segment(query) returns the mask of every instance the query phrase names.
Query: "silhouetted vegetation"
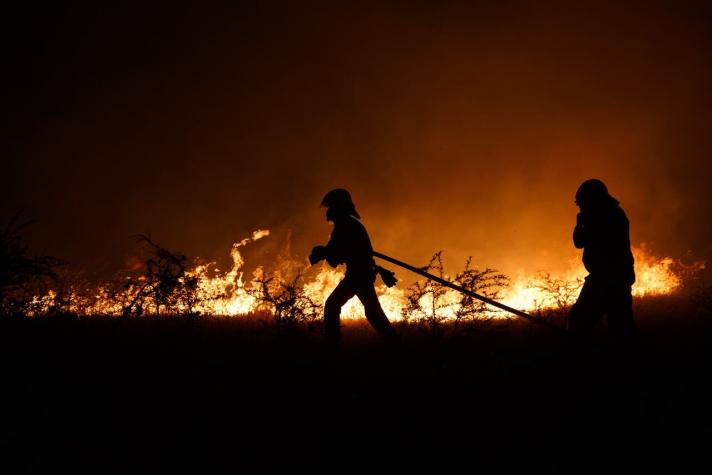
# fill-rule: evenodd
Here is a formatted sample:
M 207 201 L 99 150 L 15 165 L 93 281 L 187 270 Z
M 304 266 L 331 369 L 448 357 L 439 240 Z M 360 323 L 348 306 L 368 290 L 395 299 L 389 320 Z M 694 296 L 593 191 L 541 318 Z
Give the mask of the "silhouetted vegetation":
M 545 308 L 554 308 L 558 314 L 562 315 L 566 313 L 576 299 L 583 283 L 582 279 L 567 280 L 554 278 L 549 272 L 539 271 L 537 281 L 531 287 L 540 290 L 544 296 L 544 301 L 540 302 L 536 302 L 538 312 Z
M 250 289 L 249 293 L 258 299 L 260 308 L 266 310 L 272 315 L 278 331 L 286 327 L 292 329 L 301 324 L 312 330 L 319 326 L 323 308 L 321 304 L 315 302 L 305 293 L 302 282 L 303 278 L 302 272 L 297 272 L 296 276 L 286 282 L 277 275 L 270 277 L 262 276 L 257 278 L 254 283 L 258 285 L 256 289 Z
M 448 334 L 454 334 L 464 326 L 483 323 L 492 318 L 485 303 L 471 297 L 451 290 L 439 283 L 428 280 L 419 280 L 406 289 L 407 304 L 403 310 L 402 315 L 404 320 L 415 324 L 435 340 L 440 340 Z M 479 270 L 473 267 L 471 256 L 466 262 L 463 270 L 455 275 L 453 282 L 466 289 L 493 299 L 498 298 L 501 291 L 508 283 L 508 277 L 490 268 Z M 437 251 L 423 270 L 444 279 L 448 279 L 442 260 L 442 251 Z
M 392 354 L 367 322 L 344 320 L 342 352 L 337 357 L 321 348 L 322 334 L 277 332 L 278 321 L 262 315 L 228 318 L 200 317 L 189 324 L 180 316 L 122 319 L 102 317 L 74 317 L 0 318 L 0 366 L 3 376 L 3 473 L 78 473 L 80 467 L 103 473 L 134 473 L 151 466 L 171 466 L 178 472 L 212 472 L 215 465 L 247 471 L 266 472 L 293 470 L 296 465 L 320 473 L 356 458 L 364 464 L 403 471 L 443 473 L 468 468 L 490 473 L 639 473 L 675 472 L 697 449 L 687 444 L 680 434 L 703 434 L 712 429 L 708 367 L 711 347 L 690 302 L 677 296 L 636 300 L 636 316 L 641 332 L 641 353 L 635 362 L 623 363 L 605 347 L 604 324 L 596 333 L 597 349 L 592 362 L 571 364 L 560 353 L 561 335 L 520 319 L 494 319 L 478 332 L 458 331 L 458 338 L 444 338 L 435 343 L 416 321 L 398 327 L 405 344 Z M 243 470 L 248 462 L 258 464 L 255 470 Z M 366 439 L 370 450 L 359 449 Z
M 36 311 L 35 296 L 40 295 L 49 288 L 47 280 L 57 278 L 56 268 L 64 262 L 53 257 L 47 256 L 29 257 L 28 252 L 28 247 L 20 233 L 32 223 L 28 222 L 19 222 L 19 215 L 13 218 L 0 233 L 0 311 L 4 314 L 31 314 Z
M 170 251 L 152 241 L 150 237 L 140 234 L 137 239 L 149 247 L 149 257 L 144 261 L 142 271 L 139 276 L 126 279 L 126 289 L 132 288 L 136 289 L 132 298 L 124 307 L 123 315 L 141 315 L 147 311 L 149 306 L 152 306 L 156 315 L 160 315 L 162 309 L 170 314 L 183 313 L 189 316 L 194 315 L 194 308 L 197 302 L 197 292 L 198 278 L 189 272 L 189 262 L 187 257 L 180 253 Z
M 528 474 L 541 468 L 548 473 L 586 473 L 591 466 L 628 473 L 630 468 L 679 468 L 679 457 L 665 459 L 662 447 L 682 453 L 684 447 L 664 434 L 712 429 L 708 382 L 704 377 L 710 352 L 707 340 L 712 304 L 710 288 L 635 301 L 635 315 L 641 331 L 642 349 L 636 362 L 622 361 L 607 349 L 601 325 L 596 334 L 596 353 L 590 362 L 571 364 L 560 354 L 562 336 L 518 318 L 496 318 L 486 304 L 422 279 L 406 289 L 407 307 L 397 329 L 404 342 L 396 351 L 390 350 L 365 321 L 344 321 L 343 344 L 338 355 L 324 350 L 322 305 L 308 297 L 302 272 L 257 274 L 245 291 L 259 302 L 255 313 L 230 319 L 205 315 L 185 321 L 199 302 L 196 268 L 185 255 L 170 251 L 143 235 L 138 239 L 146 254 L 132 276 L 98 286 L 77 277 L 53 281 L 55 260 L 29 258 L 16 233 L 2 245 L 23 259 L 24 276 L 18 289 L 37 287 L 29 282 L 48 279 L 52 286 L 9 312 L 35 315 L 31 318 L 0 318 L 0 362 L 7 401 L 0 438 L 11 453 L 4 458 L 10 473 L 74 472 L 77 466 L 105 467 L 101 472 L 130 473 L 147 458 L 166 460 L 178 457 L 181 470 L 192 461 L 200 472 L 216 462 L 217 452 L 233 454 L 240 447 L 239 465 L 250 459 L 266 472 L 286 461 L 291 470 L 300 458 L 274 457 L 290 450 L 310 456 L 315 446 L 328 455 L 365 441 L 387 448 L 398 472 L 410 466 L 440 473 L 472 464 L 477 470 Z M 469 258 L 451 280 L 466 289 L 496 299 L 509 282 L 506 276 L 490 268 L 479 270 Z M 557 307 L 540 309 L 542 318 L 563 318 L 575 285 L 543 275 L 538 289 Z M 424 269 L 448 279 L 439 251 Z M 151 318 L 113 318 L 96 315 L 97 302 L 108 303 L 106 314 L 143 315 Z M 644 449 L 634 449 L 627 431 L 650 434 Z M 381 452 L 373 463 L 384 464 Z M 225 466 L 237 463 L 232 455 Z

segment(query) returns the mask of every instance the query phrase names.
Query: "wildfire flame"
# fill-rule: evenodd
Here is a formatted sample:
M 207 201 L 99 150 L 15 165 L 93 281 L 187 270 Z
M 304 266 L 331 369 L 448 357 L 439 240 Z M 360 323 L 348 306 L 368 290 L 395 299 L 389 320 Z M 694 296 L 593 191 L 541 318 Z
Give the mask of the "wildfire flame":
M 240 251 L 245 246 L 270 235 L 269 230 L 256 230 L 251 236 L 233 244 L 231 251 L 232 267 L 228 272 L 221 272 L 213 263 L 197 265 L 187 273 L 188 278 L 196 280 L 196 299 L 192 311 L 202 314 L 226 316 L 238 316 L 252 313 L 260 308 L 256 282 L 265 276 L 263 268 L 259 267 L 254 271 L 251 279 L 245 279 L 243 270 L 245 261 Z M 572 257 L 567 271 L 556 275 L 541 273 L 532 276 L 521 273 L 511 279 L 510 285 L 500 291 L 500 300 L 509 306 L 527 311 L 568 306 L 575 302 L 586 274 L 579 257 Z M 669 257 L 657 257 L 645 246 L 633 247 L 635 262 L 636 282 L 633 287 L 633 296 L 662 295 L 672 294 L 682 285 L 682 273 L 696 271 L 704 267 L 704 262 L 685 266 L 679 261 Z M 120 315 L 125 308 L 125 302 L 137 298 L 141 290 L 140 283 L 127 286 L 119 297 L 106 286 L 97 286 L 92 296 L 82 298 L 78 293 L 71 295 L 69 310 L 84 314 Z M 315 303 L 321 306 L 343 276 L 343 271 L 321 264 L 315 276 L 303 284 L 303 293 Z M 406 290 L 398 287 L 388 288 L 384 285 L 377 285 L 377 292 L 384 310 L 391 320 L 398 320 L 404 317 L 403 313 L 408 304 Z M 440 318 L 451 318 L 457 313 L 461 295 L 453 290 L 447 289 L 439 298 L 440 305 L 434 310 Z M 58 296 L 54 290 L 43 295 L 34 297 L 32 304 L 38 314 L 49 308 Z M 342 309 L 342 318 L 363 318 L 364 310 L 358 299 L 353 298 Z M 424 295 L 419 303 L 426 309 L 430 303 Z M 494 311 L 490 316 L 507 317 L 503 313 Z
M 578 256 L 569 260 L 567 271 L 557 275 L 542 273 L 532 277 L 520 273 L 506 292 L 502 302 L 508 305 L 525 310 L 531 310 L 556 307 L 564 307 L 574 304 L 587 274 Z M 670 257 L 657 257 L 645 245 L 632 247 L 636 279 L 631 292 L 636 297 L 660 295 L 669 295 L 677 291 L 682 284 L 682 275 L 696 272 L 704 268 L 704 262 L 698 262 L 688 265 Z

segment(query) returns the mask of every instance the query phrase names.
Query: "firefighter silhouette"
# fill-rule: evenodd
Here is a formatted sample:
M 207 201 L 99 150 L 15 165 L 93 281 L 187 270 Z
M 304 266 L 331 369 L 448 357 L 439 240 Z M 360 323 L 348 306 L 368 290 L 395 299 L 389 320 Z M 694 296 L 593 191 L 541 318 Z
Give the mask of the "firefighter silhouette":
M 388 344 L 398 343 L 398 336 L 384 312 L 377 297 L 374 286 L 376 274 L 380 273 L 388 286 L 396 283 L 392 273 L 375 265 L 372 246 L 367 232 L 360 219 L 348 191 L 344 189 L 333 189 L 324 196 L 321 205 L 326 207 L 326 219 L 334 224 L 329 242 L 324 246 L 314 246 L 309 258 L 312 265 L 324 259 L 333 267 L 342 264 L 346 265 L 345 276 L 326 300 L 324 310 L 325 329 L 328 341 L 333 345 L 338 345 L 340 338 L 340 315 L 342 306 L 356 295 L 364 306 L 366 318 L 374 329 L 383 336 Z
M 625 213 L 617 200 L 610 195 L 606 186 L 601 180 L 589 179 L 582 183 L 575 196 L 576 204 L 580 208 L 573 234 L 574 247 L 583 249 L 583 263 L 588 273 L 577 301 L 571 309 L 568 319 L 568 329 L 572 348 L 576 350 L 584 350 L 590 347 L 593 328 L 603 315 L 606 315 L 609 332 L 618 348 L 629 348 L 636 339 L 636 329 L 633 317 L 631 288 L 635 280 L 634 261 L 630 246 L 629 233 L 629 222 Z

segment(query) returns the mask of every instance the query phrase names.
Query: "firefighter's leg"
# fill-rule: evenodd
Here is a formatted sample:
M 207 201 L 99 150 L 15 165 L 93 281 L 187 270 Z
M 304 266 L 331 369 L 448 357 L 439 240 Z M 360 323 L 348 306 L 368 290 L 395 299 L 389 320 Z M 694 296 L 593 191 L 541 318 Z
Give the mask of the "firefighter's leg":
M 325 332 L 328 340 L 334 344 L 338 344 L 340 337 L 340 319 L 341 307 L 350 299 L 355 295 L 355 290 L 352 283 L 347 279 L 343 279 L 332 292 L 325 302 L 324 311 Z
M 373 328 L 385 339 L 388 344 L 394 344 L 399 341 L 397 333 L 391 324 L 381 306 L 374 288 L 373 284 L 369 282 L 364 282 L 357 290 L 357 295 L 364 306 L 366 317 Z
M 595 283 L 591 279 L 587 279 L 576 302 L 573 306 L 569 314 L 567 323 L 568 337 L 568 346 L 570 351 L 577 352 L 586 352 L 590 350 L 592 334 L 594 327 L 603 314 L 604 307 L 601 294 Z
M 637 341 L 637 331 L 633 317 L 631 287 L 626 285 L 613 287 L 609 292 L 606 311 L 609 333 L 613 340 L 614 344 L 618 349 L 625 350 L 633 349 L 636 345 Z

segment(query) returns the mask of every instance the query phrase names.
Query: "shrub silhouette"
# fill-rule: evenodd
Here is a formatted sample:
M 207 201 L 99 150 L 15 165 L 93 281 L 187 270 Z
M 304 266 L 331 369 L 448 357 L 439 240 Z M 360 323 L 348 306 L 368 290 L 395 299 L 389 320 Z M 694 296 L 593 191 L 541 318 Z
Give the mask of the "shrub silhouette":
M 437 282 L 426 280 L 414 283 L 406 289 L 407 303 L 402 312 L 403 318 L 408 323 L 413 322 L 434 340 L 438 341 L 445 337 L 448 332 L 453 335 L 462 328 L 491 318 L 491 314 L 486 313 L 487 305 L 483 302 L 467 295 L 451 290 Z M 458 273 L 452 281 L 461 287 L 493 299 L 498 298 L 501 290 L 508 285 L 508 277 L 494 269 L 488 268 L 481 270 L 472 267 L 472 260 L 470 256 L 465 263 L 464 270 Z M 423 270 L 448 281 L 442 259 L 442 251 L 437 251 Z
M 270 277 L 262 276 L 255 279 L 254 282 L 258 287 L 247 291 L 257 299 L 261 308 L 272 313 L 278 332 L 286 327 L 292 329 L 301 324 L 306 324 L 308 328 L 313 329 L 318 325 L 317 321 L 322 315 L 322 306 L 313 301 L 304 291 L 302 284 L 303 273 L 300 269 L 292 280 L 284 281 L 277 275 Z
M 0 233 L 0 311 L 5 314 L 11 314 L 32 313 L 35 306 L 33 300 L 43 288 L 47 288 L 47 279 L 57 279 L 56 268 L 64 262 L 51 256 L 28 257 L 28 247 L 21 234 L 22 230 L 29 226 L 31 222 L 18 223 L 19 216 L 15 216 Z
M 126 284 L 127 291 L 134 290 L 135 294 L 124 307 L 123 316 L 135 315 L 140 316 L 152 305 L 156 315 L 160 315 L 162 307 L 168 313 L 185 313 L 188 317 L 195 314 L 194 308 L 198 300 L 197 292 L 198 278 L 190 273 L 188 258 L 180 253 L 170 251 L 152 241 L 150 237 L 140 234 L 137 239 L 148 246 L 150 250 L 149 256 L 144 262 L 144 271 L 136 278 L 128 278 Z
M 501 290 L 509 285 L 509 277 L 495 269 L 487 268 L 480 270 L 472 267 L 472 257 L 467 258 L 463 271 L 455 275 L 454 283 L 468 290 L 495 300 L 500 297 Z M 481 323 L 490 320 L 493 315 L 486 310 L 492 310 L 484 302 L 464 294 L 458 294 L 460 298 L 456 307 L 453 331 L 457 331 L 461 324 L 471 325 L 475 323 Z
M 554 307 L 557 313 L 561 314 L 567 312 L 576 299 L 580 289 L 583 284 L 583 280 L 579 278 L 572 280 L 559 279 L 553 278 L 549 272 L 539 271 L 536 283 L 531 285 L 531 287 L 540 290 L 544 296 L 542 302 L 536 302 L 536 306 L 539 311 L 544 307 Z

